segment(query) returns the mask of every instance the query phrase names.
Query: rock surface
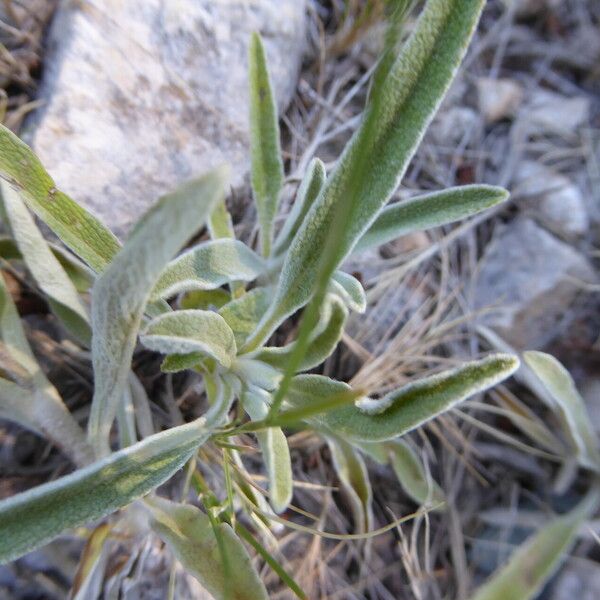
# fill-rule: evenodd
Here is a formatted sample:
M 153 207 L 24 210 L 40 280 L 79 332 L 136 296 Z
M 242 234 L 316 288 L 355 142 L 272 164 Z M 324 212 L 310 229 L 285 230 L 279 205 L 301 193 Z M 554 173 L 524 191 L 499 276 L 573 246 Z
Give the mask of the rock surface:
M 482 322 L 496 329 L 507 341 L 518 349 L 540 349 L 561 333 L 559 325 L 581 288 L 576 280 L 595 281 L 594 271 L 584 256 L 537 225 L 530 219 L 520 217 L 502 230 L 486 249 L 474 289 L 474 305 L 476 309 L 494 309 L 480 318 Z
M 127 0 L 89 0 L 85 2 L 66 1 L 58 11 L 49 35 L 49 49 L 40 95 L 46 104 L 31 128 L 30 143 L 60 187 L 99 216 L 121 237 L 145 210 L 160 196 L 182 182 L 226 161 L 232 165 L 232 186 L 242 185 L 249 168 L 247 49 L 251 31 L 259 31 L 263 37 L 280 109 L 286 105 L 294 91 L 305 38 L 305 0 L 230 0 L 221 3 L 208 0 Z
M 487 123 L 492 123 L 515 115 L 523 101 L 524 93 L 522 86 L 517 82 L 511 79 L 499 79 L 484 77 L 478 79 L 477 84 L 478 100 L 479 110 L 484 116 Z

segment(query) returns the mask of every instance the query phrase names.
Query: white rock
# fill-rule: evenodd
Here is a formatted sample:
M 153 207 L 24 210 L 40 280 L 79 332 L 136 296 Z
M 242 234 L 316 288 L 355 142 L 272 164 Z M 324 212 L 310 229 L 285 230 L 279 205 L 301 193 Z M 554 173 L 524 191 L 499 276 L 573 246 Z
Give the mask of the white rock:
M 519 165 L 515 173 L 513 194 L 520 207 L 540 218 L 553 231 L 567 237 L 585 234 L 589 230 L 590 221 L 581 189 L 567 177 L 539 163 L 526 161 Z M 522 200 L 518 200 L 520 196 L 524 196 Z
M 592 282 L 597 280 L 594 271 L 584 256 L 543 229 L 530 219 L 521 217 L 501 229 L 499 233 L 489 244 L 482 259 L 481 269 L 475 282 L 473 296 L 475 309 L 493 309 L 481 317 L 481 322 L 496 329 L 508 342 L 519 349 L 531 349 L 542 348 L 561 332 L 558 325 L 580 290 L 577 280 Z
M 436 143 L 447 146 L 454 146 L 460 143 L 464 138 L 474 136 L 481 128 L 482 121 L 477 112 L 470 108 L 463 106 L 454 106 L 445 110 L 441 110 L 431 126 L 431 134 Z
M 40 94 L 46 105 L 33 128 L 32 145 L 60 187 L 104 219 L 120 235 L 162 194 L 173 189 L 179 183 L 226 161 L 232 165 L 232 185 L 240 186 L 249 169 L 247 47 L 252 30 L 262 33 L 280 108 L 286 105 L 294 91 L 305 38 L 305 0 L 231 0 L 216 2 L 208 0 L 89 0 L 85 2 L 63 2 L 49 34 L 49 50 Z
M 563 134 L 572 134 L 581 126 L 588 122 L 590 113 L 591 103 L 590 99 L 585 97 L 576 97 L 570 98 L 557 93 L 542 89 L 539 89 L 532 93 L 527 104 L 523 106 L 519 116 L 524 122 L 541 130 L 547 132 Z
M 484 116 L 487 123 L 493 123 L 506 118 L 513 117 L 517 112 L 523 101 L 524 93 L 522 86 L 514 80 L 505 78 L 501 79 L 483 77 L 478 79 L 477 84 L 479 110 Z

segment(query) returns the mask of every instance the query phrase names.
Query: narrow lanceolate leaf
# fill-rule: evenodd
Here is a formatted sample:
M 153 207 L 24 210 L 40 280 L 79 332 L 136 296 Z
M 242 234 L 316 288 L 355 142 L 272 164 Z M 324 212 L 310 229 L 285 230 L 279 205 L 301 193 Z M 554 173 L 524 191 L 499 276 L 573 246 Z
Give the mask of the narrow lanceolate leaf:
M 508 199 L 509 193 L 502 188 L 488 185 L 467 185 L 427 194 L 394 204 L 385 208 L 355 246 L 354 251 L 358 252 L 381 245 L 407 234 L 451 223 L 471 216 L 496 205 Z
M 118 240 L 107 227 L 68 196 L 56 188 L 55 184 L 31 149 L 5 127 L 0 124 L 0 177 L 7 181 L 13 188 L 17 190 L 26 204 L 73 252 L 79 256 L 96 272 L 102 272 L 120 248 Z
M 152 294 L 153 299 L 171 297 L 178 293 L 193 290 L 210 290 L 218 288 L 224 284 L 236 281 L 251 281 L 257 278 L 265 269 L 264 261 L 242 242 L 228 239 L 221 239 L 200 244 L 178 257 L 168 265 L 162 274 Z
M 541 352 L 530 351 L 524 353 L 525 362 L 532 369 L 534 373 L 554 399 L 563 415 L 565 422 L 568 424 L 571 436 L 576 445 L 579 460 L 581 464 L 596 471 L 600 471 L 600 461 L 599 440 L 592 427 L 592 422 L 586 410 L 585 402 L 577 390 L 573 379 L 561 363 L 552 356 Z
M 283 184 L 283 164 L 280 147 L 278 117 L 266 63 L 265 51 L 259 35 L 255 32 L 251 38 L 249 53 L 251 168 L 251 181 L 258 214 L 262 252 L 265 257 L 270 256 L 274 221 L 277 211 L 280 192 Z
M 373 222 L 396 188 L 454 76 L 466 50 L 485 0 L 429 0 L 412 34 L 381 83 L 373 93 L 360 127 L 354 135 L 293 240 L 284 263 L 273 302 L 244 350 L 252 350 L 259 346 L 284 319 L 309 301 L 324 270 L 335 270 Z M 327 256 L 327 265 L 322 264 L 322 256 Z
M 349 500 L 353 514 L 354 524 L 357 533 L 363 533 L 371 530 L 373 517 L 372 510 L 372 491 L 366 466 L 362 458 L 350 444 L 339 438 L 328 437 L 327 441 L 332 455 L 333 463 L 345 493 Z
M 345 406 L 313 418 L 314 424 L 327 428 L 346 439 L 371 442 L 389 440 L 408 432 L 450 409 L 460 402 L 495 385 L 509 376 L 518 368 L 518 358 L 499 354 L 465 364 L 458 368 L 411 383 L 377 400 L 366 398 L 357 400 L 354 406 Z M 319 375 L 302 375 L 294 378 L 287 399 L 288 403 L 299 408 L 350 389 L 348 385 Z
M 367 304 L 366 295 L 361 283 L 353 276 L 342 271 L 336 271 L 332 277 L 329 286 L 330 292 L 339 296 L 350 309 L 361 314 L 365 312 Z
M 196 448 L 207 439 L 209 434 L 205 419 L 201 418 L 191 423 L 152 436 L 143 441 L 111 455 L 71 474 L 0 502 L 0 563 L 12 560 L 48 542 L 68 529 L 84 525 L 109 514 L 151 491 L 172 476 L 190 457 Z
M 217 203 L 217 204 L 211 213 L 208 222 L 208 227 L 210 235 L 213 240 L 222 239 L 235 239 L 235 236 L 231 216 L 227 208 L 224 200 Z
M 196 507 L 176 503 L 157 497 L 145 501 L 152 515 L 152 527 L 156 533 L 171 549 L 186 571 L 194 576 L 216 600 L 268 600 L 267 592 L 259 576 L 251 564 L 251 560 L 243 545 L 227 523 L 212 524 L 210 518 Z
M 268 307 L 272 296 L 272 290 L 265 287 L 258 287 L 245 294 L 241 297 L 226 304 L 219 310 L 219 314 L 223 317 L 234 333 L 236 343 L 239 347 L 243 345 L 249 335 L 255 330 L 258 323 Z
M 416 502 L 422 505 L 437 506 L 444 501 L 444 494 L 439 486 L 427 473 L 421 460 L 410 446 L 402 440 L 394 440 L 386 444 L 392 466 L 400 484 L 407 494 Z
M 269 498 L 271 506 L 276 513 L 280 513 L 286 510 L 291 500 L 293 491 L 293 483 L 290 453 L 286 438 L 282 430 L 278 427 L 272 427 L 256 433 L 257 438 L 264 460 L 269 483 Z M 259 421 L 265 418 L 268 412 L 269 394 L 260 389 L 245 389 L 242 400 L 244 408 L 253 421 Z
M 167 354 L 201 353 L 215 359 L 225 367 L 229 367 L 237 352 L 233 332 L 222 317 L 215 312 L 198 310 L 182 310 L 162 315 L 150 321 L 141 334 L 140 339 L 145 346 L 155 351 Z
M 309 210 L 318 196 L 326 180 L 326 171 L 323 162 L 315 157 L 310 163 L 297 192 L 295 201 L 278 236 L 274 245 L 274 254 L 278 254 L 286 250 L 289 246 L 293 238 L 300 227 Z
M 123 248 L 95 284 L 92 293 L 92 319 L 94 335 L 92 346 L 92 355 L 96 385 L 88 427 L 88 434 L 100 456 L 108 451 L 109 432 L 116 413 L 117 404 L 122 397 L 127 380 L 137 335 L 144 309 L 160 274 L 166 265 L 205 221 L 216 203 L 223 198 L 227 171 L 222 168 L 186 184 L 175 192 L 162 198 L 140 221 Z
M 316 367 L 332 354 L 342 336 L 348 312 L 341 300 L 335 297 L 327 303 L 327 319 L 325 327 L 318 332 L 310 342 L 299 367 L 297 371 L 305 371 Z M 265 347 L 257 354 L 257 358 L 279 369 L 285 369 L 296 342 L 280 347 Z
M 576 535 L 586 519 L 598 508 L 598 490 L 593 488 L 588 495 L 573 511 L 555 519 L 526 541 L 510 558 L 508 563 L 492 576 L 490 580 L 475 592 L 471 600 L 533 600 L 566 557 L 575 540 Z
M 89 343 L 91 336 L 88 311 L 80 297 L 76 288 L 45 240 L 20 196 L 10 185 L 2 182 L 1 187 L 4 206 L 13 235 L 28 268 L 37 284 L 46 295 L 56 310 L 57 315 L 63 322 L 69 331 L 84 343 Z

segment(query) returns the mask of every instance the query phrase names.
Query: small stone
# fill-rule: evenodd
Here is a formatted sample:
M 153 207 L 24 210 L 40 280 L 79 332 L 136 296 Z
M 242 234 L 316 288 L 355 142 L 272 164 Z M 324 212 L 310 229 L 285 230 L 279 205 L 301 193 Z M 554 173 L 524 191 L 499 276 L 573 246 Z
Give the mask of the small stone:
M 482 121 L 477 112 L 470 108 L 462 106 L 455 106 L 445 110 L 441 110 L 431 127 L 431 134 L 436 143 L 446 146 L 455 146 L 461 142 L 467 136 L 472 137 L 479 131 L 482 125 Z
M 505 340 L 518 349 L 541 349 L 561 333 L 559 325 L 581 288 L 577 281 L 595 282 L 596 278 L 593 268 L 583 255 L 542 228 L 529 218 L 520 217 L 504 227 L 486 248 L 473 292 L 475 310 L 487 309 L 481 317 L 482 323 L 495 329 Z
M 578 128 L 588 122 L 591 108 L 591 102 L 589 98 L 583 97 L 576 97 L 570 98 L 557 93 L 542 89 L 537 89 L 530 97 L 528 103 L 524 105 L 519 115 L 523 122 L 545 132 L 564 134 L 574 134 Z
M 61 3 L 48 36 L 48 49 L 40 95 L 45 104 L 31 124 L 31 144 L 59 187 L 104 220 L 117 234 L 122 235 L 160 196 L 173 190 L 178 184 L 226 162 L 232 166 L 232 186 L 243 186 L 249 170 L 248 44 L 253 30 L 262 33 L 278 105 L 283 110 L 295 90 L 305 39 L 305 0 L 229 0 L 220 3 L 207 0 L 89 0 Z
M 384 245 L 380 249 L 381 255 L 385 258 L 392 258 L 399 255 L 426 249 L 430 246 L 430 241 L 426 231 L 416 231 L 400 237 Z
M 519 165 L 515 174 L 514 181 L 516 185 L 514 192 L 515 200 L 520 196 L 525 196 L 520 204 L 527 212 L 539 217 L 542 223 L 558 234 L 566 237 L 579 236 L 588 232 L 590 221 L 586 207 L 586 203 L 580 188 L 567 177 L 539 163 L 526 161 Z
M 483 77 L 477 80 L 478 101 L 479 109 L 488 124 L 496 122 L 506 118 L 511 118 L 516 114 L 523 101 L 524 93 L 522 86 L 517 82 L 511 79 L 499 79 Z

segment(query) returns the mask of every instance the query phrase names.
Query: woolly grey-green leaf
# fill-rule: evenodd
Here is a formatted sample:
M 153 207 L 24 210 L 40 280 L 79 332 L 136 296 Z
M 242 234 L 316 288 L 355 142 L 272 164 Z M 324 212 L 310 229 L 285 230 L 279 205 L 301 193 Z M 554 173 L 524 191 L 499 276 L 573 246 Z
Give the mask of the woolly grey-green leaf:
M 360 239 L 353 251 L 358 252 L 381 245 L 407 234 L 451 223 L 471 216 L 496 205 L 508 199 L 509 193 L 501 187 L 485 185 L 468 185 L 449 189 L 420 196 L 388 206 L 382 210 L 375 221 Z
M 571 436 L 576 445 L 579 460 L 581 464 L 596 471 L 600 471 L 600 454 L 598 437 L 593 429 L 591 420 L 586 408 L 585 402 L 579 393 L 571 376 L 561 363 L 551 355 L 535 351 L 524 352 L 524 360 L 554 399 L 563 415 L 564 420 L 568 425 Z
M 161 275 L 157 284 L 152 293 L 152 298 L 168 298 L 185 291 L 196 290 L 211 290 L 233 281 L 253 281 L 266 269 L 263 260 L 244 244 L 238 241 L 229 239 L 220 239 L 200 244 L 179 256 L 167 266 Z
M 216 600 L 268 600 L 268 594 L 259 576 L 253 567 L 249 556 L 243 545 L 227 523 L 211 523 L 211 519 L 196 507 L 175 503 L 159 497 L 145 500 L 145 504 L 152 514 L 152 527 L 157 535 L 170 547 L 178 561 L 182 564 L 186 571 L 194 576 Z
M 232 372 L 236 374 L 243 383 L 261 388 L 268 391 L 272 391 L 276 389 L 281 380 L 282 376 L 281 372 L 277 369 L 263 361 L 247 357 L 238 357 L 232 366 Z
M 318 196 L 326 180 L 326 171 L 323 162 L 317 158 L 311 159 L 311 161 L 303 178 L 291 210 L 287 216 L 284 225 L 278 235 L 274 247 L 274 254 L 280 254 L 288 248 L 293 238 L 300 227 L 310 208 Z
M 251 180 L 254 199 L 256 204 L 260 229 L 260 237 L 263 256 L 268 257 L 271 253 L 274 219 L 277 212 L 279 197 L 284 177 L 279 137 L 279 129 L 276 105 L 274 99 L 267 66 L 264 48 L 260 36 L 253 32 L 249 48 L 250 115 Z
M 92 292 L 92 320 L 93 328 L 92 353 L 95 381 L 95 388 L 88 427 L 88 434 L 99 456 L 108 452 L 108 440 L 110 429 L 126 384 L 141 319 L 152 290 L 165 266 L 205 221 L 217 202 L 223 199 L 228 170 L 223 167 L 186 184 L 173 193 L 161 198 L 137 224 L 123 248 L 96 282 Z
M 79 256 L 96 272 L 102 272 L 118 251 L 120 247 L 119 241 L 99 220 L 58 189 L 32 150 L 7 128 L 0 124 L 0 176 L 17 190 L 26 204 L 73 252 Z
M 226 304 L 219 310 L 219 314 L 222 316 L 233 331 L 238 348 L 243 345 L 248 336 L 255 330 L 258 323 L 268 307 L 272 297 L 272 290 L 265 287 L 258 287 L 246 293 L 239 298 L 233 300 Z
M 215 359 L 225 367 L 230 367 L 237 351 L 233 332 L 222 317 L 215 312 L 198 310 L 181 310 L 159 316 L 148 323 L 140 335 L 140 340 L 144 345 L 152 350 L 166 354 L 202 353 Z
M 367 398 L 357 400 L 354 406 L 342 407 L 313 418 L 312 422 L 318 426 L 322 426 L 347 439 L 372 442 L 389 440 L 408 432 L 450 409 L 460 402 L 495 385 L 511 375 L 519 366 L 518 358 L 510 355 L 497 354 L 465 364 L 455 369 L 410 383 L 378 400 Z M 346 384 L 318 375 L 301 375 L 294 378 L 286 400 L 293 407 L 301 408 L 328 397 L 337 395 L 351 388 Z
M 350 309 L 361 314 L 365 312 L 367 305 L 367 301 L 364 289 L 359 281 L 351 275 L 342 271 L 336 271 L 333 275 L 329 285 L 330 292 L 339 296 Z
M 159 433 L 73 473 L 9 498 L 0 502 L 0 562 L 7 562 L 48 542 L 68 529 L 84 525 L 109 514 L 151 491 L 172 476 L 190 457 L 197 447 L 207 439 L 209 434 L 205 419 L 201 418 L 191 423 Z
M 328 268 L 335 269 L 349 253 L 375 219 L 396 188 L 454 76 L 467 48 L 485 0 L 428 0 L 415 28 L 378 89 L 374 89 L 360 126 L 354 135 L 293 240 L 285 259 L 273 302 L 254 333 L 241 351 L 250 351 L 261 345 L 284 319 L 306 304 L 314 293 L 325 247 L 331 250 L 332 256 L 327 255 Z

